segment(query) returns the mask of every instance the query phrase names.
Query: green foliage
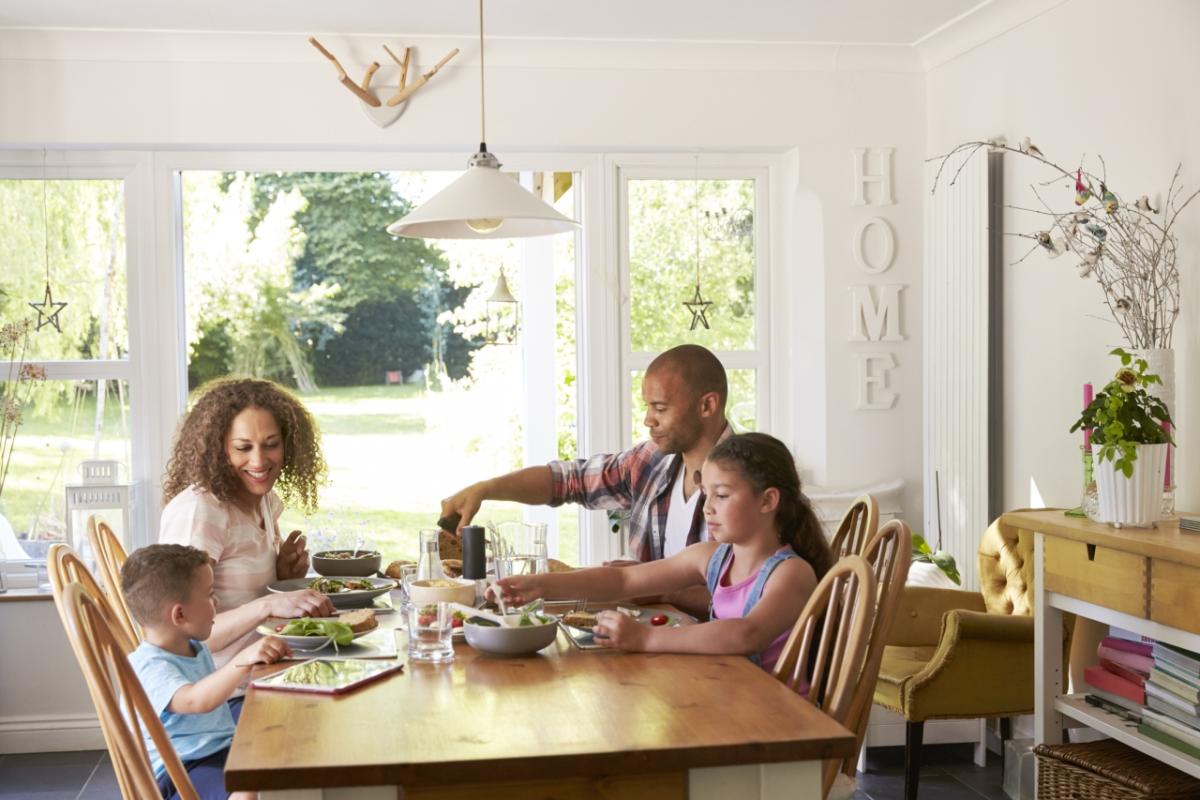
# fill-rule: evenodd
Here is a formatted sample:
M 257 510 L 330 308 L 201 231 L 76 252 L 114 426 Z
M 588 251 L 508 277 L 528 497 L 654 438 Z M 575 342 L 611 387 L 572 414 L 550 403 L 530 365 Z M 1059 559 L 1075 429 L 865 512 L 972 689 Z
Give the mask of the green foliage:
M 381 383 L 387 370 L 399 370 L 407 375 L 426 365 L 432 356 L 432 346 L 428 334 L 433 324 L 427 311 L 419 306 L 410 295 L 378 302 L 365 301 L 353 307 L 346 318 L 344 331 L 315 353 L 316 373 L 320 383 L 338 386 L 354 386 Z
M 912 562 L 933 563 L 956 585 L 961 585 L 961 577 L 958 571 L 955 559 L 948 552 L 940 550 L 934 551 L 922 535 L 914 532 L 912 536 Z
M 228 319 L 209 319 L 201 323 L 197 340 L 191 344 L 188 363 L 188 382 L 189 390 L 194 389 L 209 381 L 229 374 L 233 371 L 234 353 L 234 341 L 230 335 Z
M 1168 410 L 1161 400 L 1147 393 L 1147 387 L 1162 382 L 1160 376 L 1146 373 L 1147 363 L 1144 359 L 1136 358 L 1122 348 L 1116 348 L 1109 353 L 1120 358 L 1122 366 L 1111 381 L 1103 387 L 1070 430 L 1074 432 L 1082 428 L 1092 429 L 1091 440 L 1099 463 L 1114 460 L 1116 469 L 1127 477 L 1131 477 L 1137 456 L 1137 444 L 1175 443 L 1172 435 L 1163 428 L 1163 423 L 1171 422 Z

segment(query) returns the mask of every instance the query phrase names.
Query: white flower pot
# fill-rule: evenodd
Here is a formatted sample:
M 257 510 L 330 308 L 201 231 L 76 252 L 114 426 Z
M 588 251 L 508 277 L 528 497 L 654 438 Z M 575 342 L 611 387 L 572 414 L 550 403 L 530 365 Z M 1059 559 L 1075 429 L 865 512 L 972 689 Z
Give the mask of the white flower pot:
M 1168 444 L 1136 445 L 1137 457 L 1133 464 L 1133 475 L 1128 478 L 1116 470 L 1114 461 L 1097 462 L 1094 467 L 1094 476 L 1097 482 L 1100 521 L 1107 522 L 1117 527 L 1153 527 L 1161 517 L 1164 469 Z

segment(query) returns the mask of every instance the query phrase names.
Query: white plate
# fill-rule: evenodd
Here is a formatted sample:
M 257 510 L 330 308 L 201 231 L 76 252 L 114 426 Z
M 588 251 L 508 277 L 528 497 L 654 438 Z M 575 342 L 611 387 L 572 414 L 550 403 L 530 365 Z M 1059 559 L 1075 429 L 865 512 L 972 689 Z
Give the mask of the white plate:
M 397 584 L 396 580 L 371 577 L 337 576 L 323 578 L 315 576 L 273 582 L 266 588 L 272 592 L 281 593 L 309 589 L 313 582 L 319 580 L 366 581 L 372 584 L 375 588 L 370 590 L 354 590 L 336 593 L 325 593 L 335 608 L 352 608 L 368 606 L 374 598 L 384 594 L 395 588 Z
M 282 618 L 269 618 L 255 630 L 263 636 L 273 636 L 283 640 L 294 650 L 301 651 L 313 651 L 324 648 L 330 642 L 330 637 L 318 635 L 306 636 L 293 636 L 283 635 L 276 631 L 277 626 L 284 625 L 293 620 Z M 352 639 L 357 639 L 379 629 L 377 626 L 368 630 L 354 633 Z M 337 618 L 314 618 L 332 621 L 338 621 Z

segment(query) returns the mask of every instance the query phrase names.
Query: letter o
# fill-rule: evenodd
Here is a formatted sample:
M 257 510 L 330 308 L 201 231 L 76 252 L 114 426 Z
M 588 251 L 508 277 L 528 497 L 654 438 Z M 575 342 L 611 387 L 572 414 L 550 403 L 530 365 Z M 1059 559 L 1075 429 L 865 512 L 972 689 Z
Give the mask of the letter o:
M 864 220 L 860 223 L 853 236 L 853 253 L 856 264 L 865 272 L 872 275 L 880 274 L 889 269 L 893 262 L 895 251 L 895 235 L 887 220 L 881 217 L 872 217 Z M 880 266 L 872 266 L 867 262 L 864 250 L 864 240 L 869 229 L 875 225 L 881 225 L 884 232 L 885 252 Z

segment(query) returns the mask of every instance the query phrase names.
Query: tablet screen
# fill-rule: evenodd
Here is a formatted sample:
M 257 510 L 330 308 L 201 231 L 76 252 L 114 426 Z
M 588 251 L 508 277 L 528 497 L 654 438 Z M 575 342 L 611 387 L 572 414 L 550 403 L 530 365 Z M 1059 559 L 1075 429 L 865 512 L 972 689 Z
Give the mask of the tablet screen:
M 329 658 L 325 659 L 315 659 L 294 665 L 276 674 L 253 681 L 251 685 L 260 688 L 335 693 L 345 691 L 353 687 L 402 669 L 403 662 L 370 660 Z

